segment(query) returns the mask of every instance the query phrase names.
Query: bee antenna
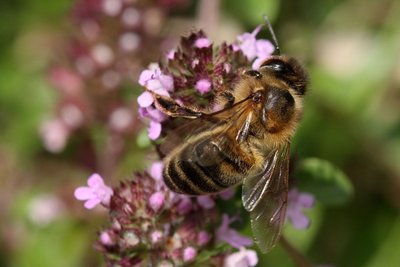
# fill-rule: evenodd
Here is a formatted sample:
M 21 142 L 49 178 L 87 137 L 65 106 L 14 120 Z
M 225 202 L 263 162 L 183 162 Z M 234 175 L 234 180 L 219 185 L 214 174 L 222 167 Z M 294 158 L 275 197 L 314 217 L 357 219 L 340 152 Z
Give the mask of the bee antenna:
M 271 24 L 267 16 L 265 15 L 263 15 L 263 18 L 266 25 L 267 26 L 270 33 L 272 37 L 275 47 L 276 52 L 279 56 L 280 54 L 280 48 L 275 34 Z

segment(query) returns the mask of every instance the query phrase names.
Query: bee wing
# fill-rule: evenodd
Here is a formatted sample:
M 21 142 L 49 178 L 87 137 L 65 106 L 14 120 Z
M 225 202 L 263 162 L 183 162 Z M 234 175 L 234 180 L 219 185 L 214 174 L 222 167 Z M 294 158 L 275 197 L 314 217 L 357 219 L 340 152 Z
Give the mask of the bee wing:
M 242 195 L 243 204 L 246 210 L 250 212 L 252 230 L 257 244 L 262 252 L 265 253 L 271 249 L 276 244 L 280 237 L 283 225 L 285 220 L 287 201 L 289 162 L 289 152 L 290 144 L 287 143 L 281 147 L 270 152 L 267 158 L 262 171 L 257 175 L 246 177 L 243 182 Z
M 244 123 L 248 122 L 248 112 L 245 111 L 248 110 L 249 99 L 245 99 L 230 107 L 217 112 L 206 114 L 206 113 L 197 118 L 191 119 L 185 119 L 186 121 L 176 128 L 171 130 L 161 144 L 159 150 L 164 155 L 168 154 L 179 145 L 186 141 L 187 138 L 206 131 L 211 131 L 217 127 L 222 126 L 220 133 L 231 133 L 230 136 L 238 132 Z M 220 135 L 216 136 L 213 140 L 220 139 Z

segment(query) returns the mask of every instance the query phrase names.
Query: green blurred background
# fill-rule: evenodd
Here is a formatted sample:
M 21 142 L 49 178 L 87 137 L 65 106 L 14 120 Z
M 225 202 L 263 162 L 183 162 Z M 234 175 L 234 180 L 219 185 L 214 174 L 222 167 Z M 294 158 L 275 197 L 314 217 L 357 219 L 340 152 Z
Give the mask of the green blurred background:
M 313 263 L 347 267 L 365 266 L 369 267 L 400 266 L 400 51 L 400 2 L 395 0 L 287 1 L 272 0 L 221 1 L 217 10 L 217 25 L 210 25 L 206 15 L 198 11 L 208 0 L 192 2 L 187 9 L 179 12 L 175 17 L 183 17 L 172 24 L 181 26 L 172 34 L 177 35 L 197 22 L 204 26 L 214 40 L 227 39 L 233 42 L 234 36 L 244 31 L 250 31 L 261 22 L 261 15 L 266 14 L 271 18 L 283 52 L 300 58 L 310 71 L 311 85 L 306 101 L 304 119 L 294 141 L 293 151 L 299 159 L 315 157 L 329 161 L 342 170 L 350 179 L 355 191 L 346 204 L 332 205 L 320 203 L 309 213 L 314 223 L 308 231 L 293 230 L 289 225 L 284 233 Z M 0 240 L 0 266 L 24 267 L 29 266 L 102 266 L 101 256 L 91 248 L 97 231 L 105 221 L 104 211 L 86 212 L 73 197 L 74 188 L 84 183 L 91 170 L 78 163 L 70 149 L 55 155 L 44 150 L 39 134 L 39 124 L 53 112 L 57 94 L 47 81 L 48 67 L 64 52 L 60 48 L 74 28 L 70 24 L 70 9 L 74 2 L 66 0 L 47 1 L 21 0 L 5 0 L 0 2 Z M 143 169 L 146 148 L 135 143 L 118 175 L 119 179 L 133 170 Z M 260 256 L 259 266 L 293 266 L 280 247 L 265 256 Z M 58 212 L 49 222 L 38 222 L 34 213 L 41 202 L 50 199 Z M 265 31 L 262 37 L 269 37 Z

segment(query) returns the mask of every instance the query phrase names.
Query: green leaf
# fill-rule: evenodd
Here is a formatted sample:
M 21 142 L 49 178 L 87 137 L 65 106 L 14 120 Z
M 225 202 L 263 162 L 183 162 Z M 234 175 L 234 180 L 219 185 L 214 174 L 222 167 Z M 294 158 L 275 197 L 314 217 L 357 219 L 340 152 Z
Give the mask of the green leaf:
M 295 176 L 299 182 L 299 190 L 309 192 L 315 196 L 317 200 L 324 204 L 331 205 L 336 205 L 343 204 L 349 200 L 353 193 L 353 189 L 352 185 L 344 173 L 329 162 L 318 158 L 309 158 L 302 161 L 298 167 Z

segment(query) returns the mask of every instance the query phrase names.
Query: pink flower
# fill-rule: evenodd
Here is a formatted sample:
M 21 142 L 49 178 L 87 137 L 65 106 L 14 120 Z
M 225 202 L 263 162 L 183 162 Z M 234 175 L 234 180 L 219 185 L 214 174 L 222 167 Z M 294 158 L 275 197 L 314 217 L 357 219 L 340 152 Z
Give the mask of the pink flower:
M 195 42 L 195 47 L 200 48 L 205 48 L 210 46 L 211 44 L 209 40 L 207 40 L 209 39 L 205 37 L 202 37 L 198 38 Z
M 229 215 L 224 214 L 222 220 L 221 226 L 217 229 L 216 236 L 219 241 L 223 241 L 230 244 L 232 246 L 236 248 L 239 248 L 245 246 L 249 246 L 253 243 L 251 239 L 247 237 L 241 235 L 235 230 L 231 228 L 229 228 L 229 224 L 233 222 L 236 219 L 231 218 L 231 219 L 227 216 Z
M 162 94 L 158 91 L 173 91 L 174 84 L 173 83 L 173 79 L 171 76 L 163 74 L 162 73 L 158 64 L 157 63 L 153 63 L 151 64 L 150 64 L 149 68 L 143 71 L 140 75 L 139 80 L 139 84 L 143 86 L 147 87 L 147 89 L 154 91 L 159 94 Z
M 104 205 L 109 205 L 110 199 L 113 194 L 113 192 L 111 188 L 105 185 L 103 179 L 99 174 L 95 173 L 90 176 L 87 181 L 88 187 L 79 187 L 75 190 L 74 195 L 76 199 L 80 200 L 85 201 L 84 206 L 85 208 L 90 209 L 94 208 L 97 205 L 101 203 Z
M 164 205 L 165 199 L 165 194 L 161 192 L 156 192 L 151 195 L 149 201 L 149 206 L 155 211 L 159 211 L 162 206 Z
M 294 189 L 290 190 L 288 194 L 288 199 L 287 216 L 288 220 L 292 223 L 295 228 L 300 229 L 305 229 L 309 227 L 310 223 L 310 219 L 306 216 L 302 210 L 304 208 L 313 208 L 315 200 L 311 194 L 307 193 L 302 193 L 298 191 L 295 187 Z
M 274 46 L 270 41 L 266 40 L 256 40 L 256 36 L 259 32 L 262 26 L 260 25 L 251 33 L 245 33 L 237 37 L 238 42 L 239 42 L 238 46 L 245 56 L 250 60 L 256 59 L 252 65 L 253 69 L 259 68 L 262 62 L 271 55 L 274 50 Z
M 224 267 L 249 267 L 256 266 L 258 262 L 258 258 L 256 252 L 252 250 L 248 250 L 242 247 L 239 251 L 230 255 L 226 257 L 224 263 Z
M 211 83 L 209 79 L 201 79 L 196 82 L 195 88 L 202 94 L 208 93 L 211 89 L 212 84 Z
M 184 262 L 189 262 L 193 261 L 196 256 L 197 256 L 197 252 L 196 249 L 190 246 L 188 247 L 186 247 L 183 252 L 183 258 Z

